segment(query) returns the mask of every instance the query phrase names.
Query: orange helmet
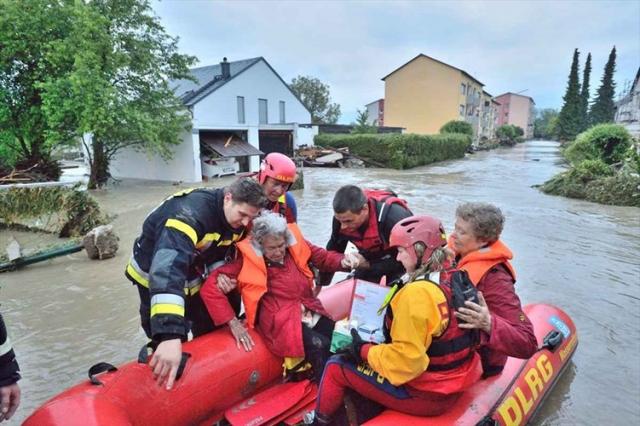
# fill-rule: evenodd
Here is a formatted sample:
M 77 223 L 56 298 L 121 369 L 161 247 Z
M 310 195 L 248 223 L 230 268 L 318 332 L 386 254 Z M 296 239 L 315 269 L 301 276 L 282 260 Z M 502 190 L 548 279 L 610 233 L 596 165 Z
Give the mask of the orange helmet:
M 274 152 L 266 155 L 261 164 L 258 179 L 260 184 L 264 183 L 268 177 L 284 182 L 290 183 L 290 184 L 294 182 L 296 177 L 296 167 L 294 162 L 290 158 L 283 154 Z
M 390 246 L 395 247 L 402 247 L 408 250 L 411 255 L 415 258 L 416 265 L 421 265 L 428 261 L 435 249 L 446 245 L 447 241 L 445 232 L 442 223 L 436 218 L 426 215 L 420 215 L 406 218 L 395 224 L 391 232 L 389 242 Z

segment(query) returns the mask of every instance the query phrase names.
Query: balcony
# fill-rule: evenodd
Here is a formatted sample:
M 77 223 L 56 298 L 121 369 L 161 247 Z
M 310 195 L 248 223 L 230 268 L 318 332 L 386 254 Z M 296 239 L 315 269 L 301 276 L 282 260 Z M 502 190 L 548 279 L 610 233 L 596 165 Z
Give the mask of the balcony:
M 469 105 L 474 107 L 478 107 L 480 104 L 481 98 L 480 93 L 476 92 L 475 95 L 472 93 L 468 93 L 466 97 L 466 105 Z

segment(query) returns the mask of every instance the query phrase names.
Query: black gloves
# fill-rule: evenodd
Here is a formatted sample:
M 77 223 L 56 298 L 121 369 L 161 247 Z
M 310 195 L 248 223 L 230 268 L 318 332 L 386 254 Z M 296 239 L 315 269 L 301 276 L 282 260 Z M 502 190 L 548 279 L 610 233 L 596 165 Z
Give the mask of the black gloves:
M 352 337 L 352 341 L 350 345 L 348 345 L 346 349 L 348 353 L 353 359 L 357 364 L 364 362 L 361 356 L 361 349 L 365 342 L 364 342 L 355 328 L 352 328 L 350 331 Z

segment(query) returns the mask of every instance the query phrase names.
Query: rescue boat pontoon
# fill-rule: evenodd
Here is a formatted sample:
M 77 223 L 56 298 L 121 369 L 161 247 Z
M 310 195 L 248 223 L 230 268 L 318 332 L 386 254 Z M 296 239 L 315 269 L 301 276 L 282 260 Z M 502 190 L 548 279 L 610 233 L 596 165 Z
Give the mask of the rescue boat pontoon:
M 268 351 L 257 333 L 251 332 L 256 345 L 250 353 L 239 349 L 227 328 L 207 334 L 183 345 L 183 350 L 190 355 L 181 377 L 170 392 L 156 384 L 147 365 L 134 361 L 121 366 L 115 371 L 106 371 L 57 395 L 37 409 L 25 422 L 24 426 L 60 426 L 189 425 L 212 425 L 227 418 L 234 424 L 254 425 L 301 422 L 303 413 L 313 409 L 316 387 L 308 382 L 282 384 L 282 361 Z M 451 410 L 438 417 L 420 418 L 389 410 L 365 424 L 374 426 L 410 424 L 415 425 L 522 425 L 529 421 L 566 368 L 578 344 L 578 337 L 574 323 L 561 309 L 546 304 L 531 304 L 523 308 L 533 323 L 540 350 L 528 360 L 509 358 L 501 375 L 479 381 L 466 391 Z M 336 319 L 347 317 L 354 281 L 350 279 L 325 289 L 319 294 L 328 312 Z M 267 401 L 269 415 L 254 409 Z

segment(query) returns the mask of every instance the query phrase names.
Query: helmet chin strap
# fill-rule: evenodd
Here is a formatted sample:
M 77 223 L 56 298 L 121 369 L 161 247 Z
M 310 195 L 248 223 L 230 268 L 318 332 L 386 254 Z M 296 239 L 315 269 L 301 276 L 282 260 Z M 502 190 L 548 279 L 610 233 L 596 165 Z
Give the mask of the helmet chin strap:
M 415 243 L 414 244 L 414 249 L 417 259 L 416 266 L 416 270 L 418 270 L 422 265 L 422 259 L 424 255 L 426 248 L 425 244 L 421 242 L 417 242 Z

